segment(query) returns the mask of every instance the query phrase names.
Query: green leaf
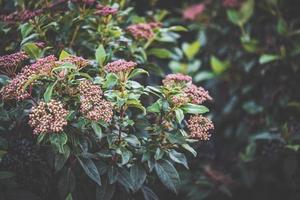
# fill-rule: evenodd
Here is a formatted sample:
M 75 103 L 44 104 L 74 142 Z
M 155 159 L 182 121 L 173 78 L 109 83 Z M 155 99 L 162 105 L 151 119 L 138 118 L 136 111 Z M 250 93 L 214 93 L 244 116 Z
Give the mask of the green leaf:
M 197 156 L 197 152 L 188 144 L 182 144 L 181 146 L 188 151 L 194 155 L 195 158 Z
M 73 194 L 69 193 L 65 200 L 73 200 L 72 195 Z
M 277 32 L 282 35 L 287 35 L 288 33 L 288 25 L 284 19 L 283 18 L 279 18 L 277 25 Z
M 227 10 L 227 16 L 230 22 L 231 21 L 233 24 L 238 25 L 240 24 L 239 19 L 239 15 L 238 11 L 232 9 L 228 9 L 230 10 Z
M 118 177 L 118 168 L 114 166 L 110 166 L 108 169 L 108 174 L 107 172 L 109 183 L 110 184 L 112 184 L 116 182 Z
M 51 134 L 49 138 L 50 139 L 50 143 L 55 146 L 58 150 L 59 152 L 63 154 L 64 152 L 64 146 L 67 142 L 68 138 L 66 134 L 64 133 L 58 133 L 56 134 Z
M 201 46 L 200 41 L 197 40 L 192 43 L 191 44 L 187 43 L 183 43 L 182 47 L 183 51 L 189 60 L 192 60 L 194 57 L 199 51 Z
M 64 145 L 64 153 L 56 153 L 54 161 L 54 166 L 56 171 L 58 171 L 62 169 L 67 161 L 69 157 L 70 153 L 70 148 L 66 145 Z
M 143 74 L 147 74 L 149 77 L 149 73 L 145 70 L 140 68 L 137 68 L 133 70 L 130 74 L 128 78 L 130 79 L 138 75 Z
M 27 43 L 22 46 L 22 51 L 23 49 L 26 53 L 28 55 L 32 58 L 36 59 L 40 58 L 42 53 L 41 49 L 37 47 L 35 43 Z
M 212 56 L 211 57 L 210 61 L 211 67 L 214 73 L 218 75 L 221 74 L 229 68 L 230 64 L 228 61 L 222 61 L 217 58 L 218 57 Z
M 280 56 L 278 55 L 267 54 L 263 54 L 259 59 L 259 63 L 261 64 L 265 64 L 270 62 L 275 61 L 280 59 Z
M 26 24 L 21 24 L 20 27 L 21 31 L 22 39 L 26 38 L 32 31 L 34 28 L 30 23 L 24 23 Z
M 175 110 L 176 118 L 178 123 L 180 124 L 184 118 L 184 114 L 182 109 L 179 108 Z
M 126 105 L 129 107 L 134 107 L 139 109 L 143 112 L 144 116 L 146 114 L 146 110 L 144 106 L 143 106 L 139 100 L 135 99 L 131 99 L 126 101 Z
M 56 80 L 55 82 L 50 84 L 47 88 L 44 94 L 44 99 L 47 104 L 51 99 L 53 91 L 54 86 L 58 83 L 57 82 Z
M 96 191 L 96 200 L 111 200 L 114 194 L 115 190 L 115 184 L 110 184 L 106 181 L 101 187 L 97 186 Z
M 159 200 L 158 196 L 148 187 L 147 186 L 143 186 L 141 189 L 144 197 L 145 199 L 146 200 Z
M 209 109 L 206 107 L 202 105 L 198 105 L 189 103 L 185 105 L 180 108 L 182 109 L 184 113 L 195 114 L 203 114 L 209 112 Z
M 66 198 L 74 191 L 75 187 L 75 182 L 76 180 L 71 168 L 67 168 L 69 169 L 63 171 L 58 182 L 58 188 L 59 194 L 62 200 Z
M 141 146 L 141 142 L 139 140 L 136 136 L 131 134 L 132 135 L 129 135 L 123 139 L 126 141 L 131 145 L 134 147 L 140 147 Z
M 247 0 L 243 2 L 239 10 L 237 10 L 231 9 L 227 10 L 227 14 L 229 21 L 230 21 L 234 24 L 239 26 L 243 26 L 251 17 L 253 15 L 254 7 L 255 3 L 254 0 Z
M 168 28 L 170 31 L 174 31 L 181 32 L 181 31 L 186 32 L 189 30 L 183 26 L 172 26 Z
M 155 163 L 155 169 L 158 176 L 161 181 L 167 188 L 176 193 L 177 193 L 176 186 L 177 185 L 179 184 L 179 176 L 177 171 L 174 167 L 169 161 L 165 160 L 161 160 Z
M 60 61 L 64 59 L 69 57 L 71 55 L 69 53 L 64 50 L 62 50 L 60 54 L 59 59 Z
M 107 73 L 105 84 L 104 82 L 104 87 L 106 88 L 110 88 L 116 85 L 117 85 L 118 81 L 118 79 L 117 75 L 113 73 L 109 73 L 108 75 Z
M 103 136 L 101 127 L 95 122 L 92 122 L 91 125 L 98 139 L 101 139 Z
M 0 171 L 0 180 L 4 179 L 8 179 L 13 177 L 16 175 L 14 173 L 7 171 Z
M 160 113 L 162 105 L 161 100 L 157 100 L 157 101 L 148 107 L 147 106 L 147 111 L 150 112 L 156 113 Z
M 130 169 L 130 175 L 133 182 L 133 191 L 135 192 L 139 190 L 145 181 L 146 179 L 147 174 L 146 173 L 145 169 L 141 166 L 137 164 L 134 164 Z
M 100 46 L 96 49 L 95 56 L 97 63 L 101 66 L 103 66 L 107 55 L 106 54 L 105 50 L 103 46 L 104 45 L 98 45 Z
M 239 10 L 239 24 L 242 25 L 246 23 L 251 17 L 253 14 L 255 2 L 254 0 L 247 0 L 243 2 Z
M 96 166 L 92 160 L 87 158 L 81 158 L 77 157 L 79 162 L 87 175 L 95 182 L 100 186 L 101 186 L 101 181 L 99 173 Z
M 126 169 L 120 168 L 118 176 L 118 182 L 126 188 L 129 189 L 133 190 L 133 182 L 131 178 L 130 174 Z
M 164 153 L 163 149 L 162 151 L 159 147 L 156 149 L 155 155 L 154 156 L 155 160 L 159 160 L 163 158 Z
M 174 162 L 184 165 L 188 170 L 189 168 L 187 162 L 187 160 L 184 154 L 180 153 L 173 149 L 169 152 L 169 156 Z
M 209 71 L 203 71 L 195 75 L 193 79 L 194 79 L 195 82 L 200 82 L 202 81 L 211 79 L 215 77 L 216 76 L 213 72 Z
M 172 52 L 166 49 L 160 48 L 153 48 L 148 51 L 148 55 L 152 55 L 157 57 L 163 59 L 171 58 L 172 56 Z

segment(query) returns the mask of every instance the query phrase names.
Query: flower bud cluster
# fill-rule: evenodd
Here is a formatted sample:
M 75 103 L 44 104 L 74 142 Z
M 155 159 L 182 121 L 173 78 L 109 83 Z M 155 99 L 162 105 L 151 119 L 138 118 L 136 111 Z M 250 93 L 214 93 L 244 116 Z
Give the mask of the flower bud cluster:
M 49 103 L 41 102 L 36 106 L 32 108 L 32 112 L 29 116 L 29 125 L 34 129 L 33 133 L 35 134 L 52 133 L 58 133 L 63 131 L 64 126 L 68 125 L 67 124 L 66 116 L 68 115 L 68 110 L 64 109 L 62 103 L 59 102 L 55 100 L 51 100 Z
M 37 60 L 37 62 L 31 65 L 26 66 L 22 69 L 20 73 L 15 76 L 8 85 L 4 86 L 1 91 L 0 94 L 3 99 L 13 99 L 22 100 L 28 98 L 30 95 L 24 88 L 27 83 L 33 75 L 48 75 L 53 67 L 56 66 L 56 57 L 52 55 L 51 55 L 44 58 Z
M 191 83 L 192 79 L 192 77 L 178 73 L 176 74 L 171 74 L 167 75 L 163 81 L 163 85 L 166 86 L 171 86 L 175 84 L 175 85 L 185 83 Z
M 81 100 L 80 112 L 88 119 L 92 121 L 97 121 L 102 120 L 106 122 L 110 122 L 112 118 L 113 115 L 112 104 L 104 99 L 103 98 L 103 93 L 100 87 L 100 86 L 92 84 L 92 82 L 87 80 L 85 80 L 80 82 L 79 89 Z
M 212 100 L 212 98 L 206 90 L 202 87 L 197 87 L 196 85 L 192 84 L 183 89 L 184 92 L 193 104 L 201 104 L 206 101 L 208 100 Z
M 144 23 L 134 24 L 127 27 L 127 31 L 132 35 L 134 39 L 138 40 L 140 39 L 144 39 L 148 40 L 152 38 L 154 36 L 154 32 L 153 30 L 157 28 L 161 27 L 161 23 L 152 22 L 150 23 Z
M 107 6 L 104 6 L 100 4 L 96 5 L 96 12 L 95 10 L 94 14 L 102 16 L 106 17 L 104 16 L 115 15 L 118 11 L 118 9 Z
M 105 67 L 105 70 L 108 72 L 112 73 L 125 72 L 129 72 L 137 66 L 137 63 L 136 63 L 132 61 L 128 61 L 121 59 L 108 63 Z
M 205 117 L 201 115 L 192 115 L 188 121 L 188 128 L 190 133 L 189 133 L 191 137 L 196 139 L 203 140 L 209 140 L 211 136 L 210 131 L 210 130 L 214 129 L 214 125 L 213 125 L 212 121 Z
M 15 75 L 16 71 L 17 68 L 20 63 L 27 59 L 28 59 L 28 55 L 24 52 L 18 52 L 8 55 L 0 56 L 0 71 L 4 74 L 10 76 Z

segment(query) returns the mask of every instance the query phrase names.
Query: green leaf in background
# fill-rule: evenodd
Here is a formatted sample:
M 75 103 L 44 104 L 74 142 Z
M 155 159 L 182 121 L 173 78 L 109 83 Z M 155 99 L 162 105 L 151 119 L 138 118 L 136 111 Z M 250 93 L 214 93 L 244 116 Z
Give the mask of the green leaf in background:
M 47 104 L 51 99 L 53 93 L 53 89 L 54 87 L 57 83 L 57 81 L 55 81 L 55 82 L 50 84 L 47 88 L 44 94 L 44 99 Z
M 98 184 L 98 186 L 101 186 L 101 181 L 99 173 L 96 166 L 92 160 L 87 158 L 81 158 L 77 157 L 78 160 L 85 172 L 92 180 Z
M 278 55 L 268 54 L 264 54 L 259 58 L 259 62 L 260 64 L 264 64 L 275 61 L 280 59 L 280 56 Z
M 49 138 L 50 141 L 52 145 L 56 146 L 59 152 L 63 154 L 64 152 L 64 146 L 67 142 L 68 138 L 66 134 L 67 133 L 58 133 L 54 134 L 51 134 Z
M 130 169 L 130 175 L 133 182 L 133 191 L 135 192 L 139 190 L 145 181 L 146 179 L 147 174 L 146 173 L 145 169 L 141 166 L 137 164 L 134 164 Z
M 172 149 L 169 153 L 169 157 L 175 162 L 183 165 L 188 169 L 189 169 L 187 162 L 187 160 L 184 154 L 176 151 L 177 150 Z
M 263 111 L 263 107 L 262 106 L 257 104 L 256 102 L 252 101 L 248 101 L 243 104 L 243 109 L 249 113 L 250 114 L 257 114 Z
M 13 177 L 16 175 L 14 173 L 7 171 L 0 171 L 0 180 L 4 179 L 8 179 Z
M 41 57 L 42 56 L 42 52 L 40 48 L 39 49 L 35 43 L 27 43 L 22 46 L 22 51 L 23 49 L 26 53 L 28 55 L 32 58 L 37 59 Z
M 96 49 L 95 56 L 97 63 L 101 66 L 103 66 L 107 55 L 106 56 L 106 52 L 103 46 L 104 45 L 98 45 L 100 46 Z
M 184 113 L 195 114 L 203 114 L 209 112 L 209 109 L 206 107 L 202 105 L 198 105 L 189 103 L 185 105 L 180 108 L 182 109 Z
M 59 56 L 59 59 L 60 61 L 70 56 L 70 54 L 64 50 L 62 50 Z
M 92 122 L 91 125 L 98 139 L 101 139 L 103 136 L 101 127 L 95 122 Z
M 73 200 L 72 195 L 73 194 L 69 193 L 65 200 Z
M 194 42 L 189 44 L 190 43 L 183 43 L 182 48 L 184 53 L 189 60 L 192 60 L 194 57 L 199 51 L 201 46 L 200 41 L 197 40 L 195 41 Z
M 183 26 L 173 26 L 168 28 L 170 31 L 175 31 L 180 32 L 181 31 L 185 32 L 189 30 Z
M 174 166 L 169 161 L 165 160 L 160 160 L 155 163 L 155 167 L 156 173 L 163 184 L 169 189 L 175 193 L 177 193 L 176 187 L 179 183 L 180 180 L 179 177 L 178 173 Z
M 199 82 L 211 79 L 215 77 L 216 75 L 216 74 L 210 71 L 200 71 L 202 72 L 198 73 L 194 76 L 194 80 L 195 82 Z
M 282 35 L 287 35 L 288 33 L 288 25 L 284 19 L 283 18 L 279 18 L 278 23 L 277 21 L 277 25 L 276 29 L 277 27 L 277 32 Z
M 172 56 L 172 52 L 166 49 L 160 48 L 154 48 L 150 49 L 147 53 L 149 54 L 147 55 L 152 55 L 159 58 L 164 59 L 173 57 Z
M 222 61 L 216 57 L 215 56 L 211 56 L 210 61 L 211 67 L 214 73 L 218 75 L 221 74 L 227 70 L 230 66 L 230 65 L 229 61 Z
M 247 0 L 245 1 L 244 1 L 239 9 L 240 10 L 231 9 L 227 10 L 227 16 L 229 20 L 230 21 L 234 24 L 239 26 L 241 27 L 250 19 L 253 14 L 254 8 L 255 3 L 254 0 Z

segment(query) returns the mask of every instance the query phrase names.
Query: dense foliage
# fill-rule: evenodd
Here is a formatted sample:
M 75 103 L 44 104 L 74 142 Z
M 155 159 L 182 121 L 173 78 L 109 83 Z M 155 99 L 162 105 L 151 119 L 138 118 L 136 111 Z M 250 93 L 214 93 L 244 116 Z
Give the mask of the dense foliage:
M 300 5 L 296 0 L 133 0 L 64 0 L 12 1 L 0 0 L 0 45 L 1 89 L 0 164 L 0 198 L 13 199 L 150 199 L 189 199 L 193 200 L 210 199 L 299 199 L 300 170 L 299 165 L 300 108 L 299 77 L 300 29 L 298 9 Z M 200 114 L 208 111 L 203 103 L 209 104 L 216 133 L 211 136 L 209 130 L 213 128 L 210 120 Z M 171 190 L 179 192 L 176 196 L 161 187 L 161 183 Z M 57 118 L 54 124 L 48 113 Z M 209 93 L 198 85 L 202 85 Z
M 185 154 L 189 152 L 196 156 L 196 152 L 189 144 L 210 139 L 210 130 L 214 128 L 212 122 L 201 114 L 209 112 L 201 103 L 212 99 L 206 90 L 192 84 L 192 77 L 178 73 L 167 75 L 162 81 L 162 85 L 157 84 L 152 73 L 147 72 L 147 64 L 155 73 L 155 65 L 150 63 L 146 57 L 153 55 L 163 55 L 154 45 L 174 45 L 179 35 L 174 32 L 186 30 L 180 26 L 165 27 L 159 20 L 165 14 L 160 14 L 148 20 L 135 14 L 125 1 L 104 4 L 94 1 L 73 1 L 35 2 L 16 1 L 13 8 L 18 10 L 2 16 L 2 33 L 7 39 L 2 45 L 5 52 L 15 52 L 1 56 L 1 139 L 2 151 L 0 167 L 1 171 L 1 195 L 6 199 L 128 199 L 136 198 L 158 199 L 157 195 L 150 188 L 155 184 L 156 176 L 166 188 L 176 193 L 179 180 L 179 175 L 173 164 L 177 163 L 189 168 Z M 87 56 L 89 60 L 69 53 Z M 4 8 L 11 5 L 4 2 Z M 143 81 L 148 75 L 150 81 Z

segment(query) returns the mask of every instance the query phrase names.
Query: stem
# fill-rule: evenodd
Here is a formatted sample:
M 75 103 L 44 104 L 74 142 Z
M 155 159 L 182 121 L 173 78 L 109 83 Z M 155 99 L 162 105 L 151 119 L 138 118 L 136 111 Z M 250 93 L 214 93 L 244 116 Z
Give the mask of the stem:
M 74 42 L 79 30 L 80 26 L 78 25 L 77 25 L 74 32 L 72 36 L 72 38 L 70 42 L 69 48 L 71 48 L 73 46 Z

